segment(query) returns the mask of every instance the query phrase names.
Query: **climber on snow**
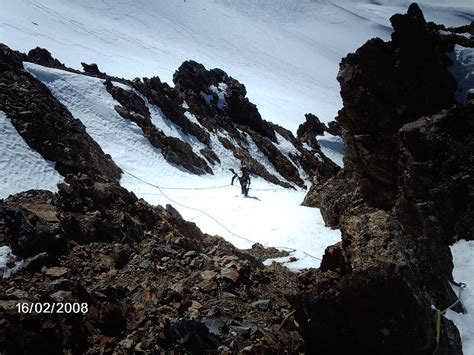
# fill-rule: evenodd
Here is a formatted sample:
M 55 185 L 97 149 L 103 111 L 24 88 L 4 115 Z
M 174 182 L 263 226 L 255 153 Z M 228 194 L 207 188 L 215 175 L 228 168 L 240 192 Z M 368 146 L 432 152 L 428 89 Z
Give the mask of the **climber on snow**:
M 251 181 L 249 172 L 245 162 L 241 161 L 240 170 L 236 173 L 233 168 L 229 169 L 233 174 L 234 174 L 231 181 L 231 185 L 233 185 L 235 179 L 238 178 L 239 181 L 241 186 L 241 192 L 244 196 L 248 196 L 248 192 L 250 187 L 250 183 Z

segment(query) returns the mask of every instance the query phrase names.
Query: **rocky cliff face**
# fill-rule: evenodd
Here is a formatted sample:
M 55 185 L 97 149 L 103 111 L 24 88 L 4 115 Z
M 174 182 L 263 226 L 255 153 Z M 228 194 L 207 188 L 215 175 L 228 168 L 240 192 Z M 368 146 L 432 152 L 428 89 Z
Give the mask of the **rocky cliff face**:
M 405 15 L 394 15 L 391 19 L 394 31 L 390 42 L 373 39 L 342 60 L 338 77 L 344 106 L 336 119 L 342 129 L 346 150 L 344 169 L 320 187 L 312 189 L 304 202 L 319 207 L 327 224 L 342 231 L 342 242 L 327 249 L 320 268 L 313 276 L 311 289 L 293 303 L 299 307 L 299 318 L 303 324 L 303 334 L 308 348 L 335 352 L 356 350 L 390 354 L 411 353 L 461 353 L 458 331 L 451 322 L 443 318 L 441 324 L 441 338 L 438 345 L 435 337 L 436 323 L 432 305 L 442 310 L 457 299 L 448 282 L 452 279 L 452 260 L 448 245 L 458 239 L 473 239 L 473 200 L 474 172 L 473 163 L 474 119 L 473 115 L 474 101 L 455 105 L 456 82 L 449 71 L 448 55 L 456 44 L 474 47 L 473 40 L 467 43 L 463 36 L 440 34 L 441 26 L 426 22 L 418 5 L 412 4 Z

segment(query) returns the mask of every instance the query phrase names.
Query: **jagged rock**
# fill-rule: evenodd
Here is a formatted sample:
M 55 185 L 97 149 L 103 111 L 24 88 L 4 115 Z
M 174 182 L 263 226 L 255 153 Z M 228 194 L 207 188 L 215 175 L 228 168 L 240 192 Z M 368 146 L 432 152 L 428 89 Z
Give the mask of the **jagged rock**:
M 456 107 L 428 117 L 423 117 L 413 122 L 405 124 L 399 131 L 400 137 L 401 155 L 400 166 L 404 166 L 401 178 L 401 195 L 398 201 L 398 214 L 403 220 L 403 225 L 420 226 L 435 218 L 437 227 L 430 229 L 432 234 L 434 230 L 439 229 L 437 233 L 448 245 L 459 239 L 474 240 L 474 203 L 472 186 L 474 186 L 474 162 L 473 158 L 474 146 L 474 101 L 463 107 Z M 418 229 L 413 235 L 420 233 Z
M 33 257 L 26 259 L 24 263 L 24 268 L 28 271 L 32 273 L 40 271 L 42 267 L 48 264 L 49 264 L 49 256 L 47 252 L 43 252 Z
M 225 111 L 226 116 L 235 124 L 244 125 L 275 142 L 276 141 L 275 134 L 269 123 L 262 119 L 255 105 L 250 102 L 246 97 L 246 89 L 243 85 L 219 69 L 214 69 L 208 70 L 201 64 L 191 61 L 185 61 L 173 75 L 173 80 L 176 90 L 181 93 L 190 106 L 197 109 L 196 113 L 206 116 L 219 116 L 221 110 Z M 211 108 L 206 101 L 206 96 L 217 98 L 215 92 L 211 91 L 211 86 L 217 89 L 221 84 L 225 85 L 225 89 L 222 94 L 226 103 L 225 107 L 218 108 L 216 99 L 215 104 Z
M 323 135 L 327 128 L 325 124 L 320 122 L 319 118 L 313 114 L 309 113 L 305 115 L 305 122 L 299 125 L 297 132 L 297 137 L 301 142 L 305 142 L 316 149 L 320 147 L 316 139 L 316 135 Z
M 181 349 L 200 353 L 217 350 L 220 340 L 218 336 L 209 332 L 209 330 L 205 324 L 197 320 L 177 319 L 179 320 L 171 320 L 166 322 L 164 331 L 167 339 L 170 343 L 180 344 Z
M 327 132 L 335 136 L 342 136 L 342 131 L 340 126 L 338 122 L 336 121 L 331 121 L 328 123 Z
M 135 80 L 132 83 L 134 88 L 142 94 L 152 103 L 158 106 L 162 110 L 166 117 L 179 126 L 186 133 L 195 136 L 198 140 L 207 145 L 210 145 L 210 138 L 209 133 L 204 130 L 198 125 L 190 121 L 184 114 L 185 110 L 181 107 L 182 99 L 174 89 L 170 88 L 168 84 L 162 83 L 158 77 L 153 77 L 151 78 L 143 78 L 143 81 Z
M 341 229 L 342 242 L 326 249 L 320 268 L 315 274 L 309 274 L 305 283 L 310 286 L 303 299 L 296 297 L 293 302 L 308 349 L 334 352 L 431 353 L 436 349 L 440 353 L 461 354 L 459 335 L 451 321 L 442 318 L 440 344 L 436 344 L 432 305 L 442 310 L 457 299 L 447 281 L 452 280 L 452 261 L 448 244 L 459 238 L 472 238 L 473 220 L 469 186 L 473 184 L 472 161 L 473 122 L 471 106 L 450 108 L 454 103 L 455 83 L 448 70 L 447 52 L 452 50 L 457 37 L 441 38 L 436 24 L 426 23 L 419 7 L 411 4 L 407 15 L 394 15 L 391 19 L 394 30 L 390 43 L 375 38 L 342 60 L 338 76 L 344 105 L 337 118 L 346 147 L 343 170 L 320 186 L 311 190 L 304 201 L 319 207 L 327 224 Z
M 282 282 L 296 289 L 296 276 L 282 267 L 273 266 L 272 274 L 265 273 L 262 262 L 240 251 L 219 237 L 204 234 L 192 223 L 185 221 L 172 206 L 152 207 L 115 183 L 98 176 L 91 177 L 82 175 L 68 178 L 57 194 L 34 192 L 12 196 L 6 202 L 10 207 L 20 209 L 18 203 L 36 205 L 47 198 L 56 210 L 57 220 L 49 218 L 44 223 L 58 225 L 60 235 L 69 241 L 69 248 L 54 264 L 40 263 L 34 268 L 37 272 L 31 275 L 22 269 L 0 284 L 0 338 L 6 339 L 4 347 L 6 353 L 21 353 L 32 346 L 50 353 L 70 352 L 97 353 L 109 351 L 123 352 L 127 349 L 161 351 L 195 351 L 195 346 L 206 346 L 214 350 L 234 341 L 233 349 L 241 349 L 248 346 L 258 346 L 268 352 L 298 352 L 302 350 L 301 337 L 294 328 L 278 329 L 280 318 L 265 310 L 251 305 L 255 301 L 268 300 L 278 309 L 290 307 L 281 287 Z M 26 297 L 21 292 L 28 281 L 29 302 L 65 302 L 88 303 L 86 314 L 62 314 L 60 323 L 46 314 L 28 314 L 28 319 L 37 326 L 28 329 L 13 305 Z M 250 336 L 235 338 L 228 326 L 240 326 L 250 328 Z M 212 317 L 213 321 L 206 322 L 196 318 L 205 316 Z M 48 339 L 44 340 L 44 329 L 48 329 Z
M 147 107 L 141 98 L 133 92 L 113 85 L 110 80 L 106 80 L 105 83 L 107 90 L 122 106 L 116 106 L 115 109 L 121 116 L 134 122 L 141 128 L 145 136 L 153 146 L 162 150 L 163 156 L 172 163 L 182 166 L 195 174 L 212 173 L 212 169 L 207 165 L 205 161 L 194 153 L 192 148 L 188 143 L 184 142 L 177 138 L 167 136 L 152 123 L 150 113 Z
M 45 274 L 54 278 L 61 277 L 67 274 L 68 270 L 67 268 L 63 267 L 51 267 L 49 268 L 45 268 L 47 269 L 43 270 Z
M 96 63 L 86 64 L 88 63 L 81 62 L 81 64 L 85 73 L 86 73 L 99 76 L 106 76 L 106 74 L 101 72 L 98 67 Z
M 66 69 L 65 65 L 55 58 L 53 58 L 51 54 L 47 49 L 36 47 L 28 52 L 28 61 L 44 66 L 53 68 L 62 69 Z
M 58 229 L 58 222 L 54 215 L 56 210 L 51 204 L 50 197 L 53 193 L 41 191 L 31 191 L 13 196 L 3 202 L 0 201 L 0 243 L 4 245 L 10 245 L 14 255 L 23 258 L 31 257 L 45 251 L 54 257 L 66 252 L 68 248 L 65 240 Z

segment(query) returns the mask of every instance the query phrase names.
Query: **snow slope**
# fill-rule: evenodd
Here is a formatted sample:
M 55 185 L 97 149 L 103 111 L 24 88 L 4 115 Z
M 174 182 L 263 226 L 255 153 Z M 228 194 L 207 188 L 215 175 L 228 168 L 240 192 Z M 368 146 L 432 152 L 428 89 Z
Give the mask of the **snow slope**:
M 263 117 L 295 132 L 305 113 L 314 112 L 325 122 L 334 118 L 341 104 L 336 76 L 340 59 L 375 35 L 387 39 L 391 31 L 388 19 L 394 12 L 406 12 L 409 1 L 289 0 L 158 0 L 154 1 L 140 0 L 102 1 L 90 0 L 0 0 L 0 23 L 1 41 L 17 50 L 28 51 L 37 46 L 47 48 L 55 56 L 69 66 L 81 69 L 80 61 L 97 63 L 101 69 L 110 74 L 129 78 L 158 75 L 164 81 L 171 82 L 172 74 L 184 60 L 193 59 L 210 68 L 219 67 L 246 85 L 250 100 L 256 103 Z M 474 17 L 472 2 L 465 0 L 451 1 L 449 6 L 438 0 L 420 0 L 427 19 L 451 25 L 465 24 Z
M 74 117 L 82 121 L 88 133 L 125 173 L 121 181 L 121 185 L 153 204 L 172 204 L 188 220 L 194 221 L 204 232 L 220 235 L 239 248 L 248 248 L 256 242 L 290 251 L 299 261 L 287 264 L 292 270 L 308 267 L 318 267 L 326 246 L 334 244 L 340 240 L 340 232 L 325 227 L 318 209 L 299 206 L 307 191 L 283 189 L 258 178 L 253 180 L 248 199 L 240 196 L 240 186 L 229 186 L 232 175 L 226 169 L 239 166 L 239 161 L 218 143 L 217 134 L 210 134 L 213 147 L 221 162 L 220 167 L 214 167 L 215 175 L 199 177 L 167 162 L 159 151 L 145 139 L 141 130 L 136 124 L 119 116 L 113 107 L 118 104 L 106 90 L 101 79 L 44 67 L 30 63 L 24 63 L 25 69 L 49 87 L 54 96 L 65 105 Z M 268 160 L 249 137 L 249 147 L 253 157 L 262 157 L 258 160 L 273 174 L 278 175 Z M 173 124 L 156 113 L 152 122 L 159 127 Z M 291 143 L 281 139 L 283 151 L 292 152 Z M 170 132 L 176 132 L 177 127 L 168 127 Z M 188 140 L 184 133 L 177 138 Z M 156 112 L 160 109 L 149 104 Z
M 0 111 L 0 173 L 0 199 L 7 197 L 12 194 L 31 189 L 45 189 L 53 191 L 57 191 L 57 184 L 63 181 L 63 177 L 54 169 L 54 163 L 47 161 L 37 152 L 29 147 L 13 126 L 5 113 Z
M 455 281 L 464 283 L 468 286 L 461 292 L 461 300 L 466 310 L 466 314 L 460 314 L 448 309 L 446 313 L 446 318 L 451 319 L 459 329 L 463 346 L 463 350 L 464 354 L 474 354 L 474 272 L 474 241 L 467 241 L 461 240 L 452 246 L 451 250 L 453 257 L 453 262 L 454 266 L 453 275 Z M 459 288 L 453 287 L 454 291 L 459 295 Z

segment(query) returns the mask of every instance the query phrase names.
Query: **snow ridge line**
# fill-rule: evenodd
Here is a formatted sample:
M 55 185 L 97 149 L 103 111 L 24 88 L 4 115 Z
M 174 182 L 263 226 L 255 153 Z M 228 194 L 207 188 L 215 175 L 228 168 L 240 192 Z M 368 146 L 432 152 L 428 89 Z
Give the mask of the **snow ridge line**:
M 241 236 L 235 233 L 217 219 L 208 213 L 201 209 L 184 205 L 174 200 L 163 192 L 161 187 L 155 184 L 146 181 L 129 172 L 122 168 L 121 168 L 123 172 L 141 182 L 150 186 L 158 189 L 163 196 L 171 202 L 181 207 L 200 212 L 215 222 L 225 230 L 232 235 L 238 238 L 246 241 L 253 244 L 258 244 L 258 242 L 252 240 Z M 273 246 L 274 248 L 281 249 L 285 249 L 294 252 L 298 251 L 316 260 L 322 261 L 322 259 L 314 256 L 302 250 L 297 249 L 288 247 L 277 246 Z

